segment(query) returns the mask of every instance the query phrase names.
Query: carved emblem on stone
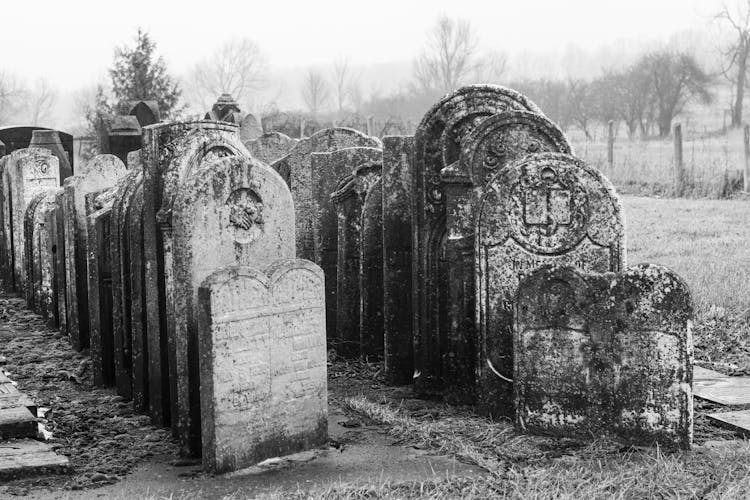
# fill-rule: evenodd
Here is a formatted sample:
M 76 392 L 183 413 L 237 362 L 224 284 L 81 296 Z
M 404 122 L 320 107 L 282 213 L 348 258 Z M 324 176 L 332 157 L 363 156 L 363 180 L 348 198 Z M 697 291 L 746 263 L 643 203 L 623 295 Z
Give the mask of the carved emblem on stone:
M 257 239 L 263 231 L 264 227 L 263 208 L 263 204 L 261 199 L 253 189 L 249 188 L 242 188 L 233 192 L 229 197 L 226 203 L 229 214 L 229 222 L 233 232 L 234 238 L 237 243 L 246 244 L 251 243 Z
M 546 166 L 538 170 L 524 169 L 511 191 L 511 201 L 508 217 L 515 239 L 521 244 L 531 250 L 547 253 L 554 253 L 564 251 L 580 242 L 585 233 L 588 220 L 588 197 L 584 188 L 573 172 L 567 169 L 556 169 Z

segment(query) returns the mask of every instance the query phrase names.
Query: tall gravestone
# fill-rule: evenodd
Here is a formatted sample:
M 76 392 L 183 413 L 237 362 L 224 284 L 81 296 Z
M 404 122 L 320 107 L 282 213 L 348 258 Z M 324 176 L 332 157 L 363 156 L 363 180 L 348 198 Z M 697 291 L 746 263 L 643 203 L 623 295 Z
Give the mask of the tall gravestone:
M 691 330 L 692 302 L 687 286 L 678 276 L 663 267 L 643 264 L 618 274 L 590 274 L 568 267 L 543 268 L 523 280 L 518 289 L 514 338 L 514 377 L 516 422 L 524 431 L 582 438 L 610 435 L 635 445 L 658 445 L 669 448 L 691 448 L 693 420 L 692 387 L 693 356 Z
M 446 344 L 449 333 L 449 285 L 448 271 L 451 265 L 446 247 L 450 237 L 446 221 L 449 216 L 447 205 L 448 188 L 457 184 L 451 176 L 451 166 L 458 162 L 461 150 L 470 133 L 488 116 L 508 111 L 527 111 L 541 115 L 541 111 L 527 98 L 516 92 L 502 87 L 489 85 L 473 85 L 463 87 L 443 98 L 426 113 L 415 133 L 412 167 L 413 197 L 411 201 L 413 233 L 412 272 L 413 288 L 412 317 L 415 363 L 415 384 L 420 392 L 428 392 L 441 387 L 443 382 L 443 355 L 448 352 Z M 449 177 L 443 180 L 444 173 Z
M 88 237 L 85 199 L 86 195 L 112 187 L 126 172 L 124 164 L 114 155 L 97 155 L 79 168 L 77 174 L 65 180 L 63 186 L 64 191 L 61 208 L 63 216 L 64 234 L 65 243 L 64 248 L 66 279 L 66 301 L 68 305 L 68 326 L 71 343 L 75 349 L 87 348 L 89 340 L 88 277 L 86 252 Z
M 271 164 L 287 155 L 297 143 L 298 140 L 279 132 L 268 132 L 252 140 L 244 142 L 252 156 L 268 164 Z
M 198 294 L 199 321 L 203 460 L 208 469 L 218 471 L 238 469 L 266 459 L 320 446 L 327 440 L 327 397 L 325 319 L 322 269 L 310 262 L 294 259 L 278 261 L 262 271 L 247 267 L 230 267 L 214 272 L 203 283 Z
M 336 211 L 337 221 L 337 250 L 335 271 L 336 277 L 335 309 L 336 313 L 336 340 L 338 353 L 346 358 L 363 355 L 361 331 L 361 299 L 360 286 L 363 218 L 362 218 L 365 198 L 372 185 L 380 178 L 381 162 L 381 153 L 376 149 L 374 161 L 364 163 L 356 167 L 353 172 L 342 179 L 330 196 Z M 337 152 L 328 155 L 335 156 L 341 154 Z
M 361 354 L 365 357 L 369 356 L 382 357 L 384 352 L 384 329 L 383 306 L 384 293 L 383 286 L 384 259 L 383 252 L 383 201 L 382 178 L 378 178 L 368 188 L 364 198 L 361 220 L 360 268 L 359 273 L 360 311 L 359 317 L 360 323 Z
M 3 215 L 4 219 L 3 224 L 6 242 L 5 246 L 9 251 L 12 261 L 13 274 L 12 285 L 16 290 L 23 290 L 25 285 L 25 271 L 24 266 L 25 244 L 23 236 L 24 230 L 24 217 L 28 203 L 37 193 L 56 188 L 60 186 L 58 159 L 45 149 L 27 148 L 13 151 L 7 158 L 3 172 Z
M 346 128 L 329 128 L 317 132 L 311 136 L 300 140 L 287 155 L 273 163 L 272 167 L 284 178 L 291 190 L 295 208 L 296 219 L 297 257 L 318 262 L 315 258 L 315 246 L 314 225 L 319 216 L 315 205 L 316 193 L 319 189 L 313 176 L 312 161 L 312 154 L 330 152 L 345 148 L 360 147 L 380 148 L 382 143 L 376 138 L 367 136 L 355 130 Z M 344 174 L 331 180 L 325 179 L 331 188 L 325 195 L 330 195 L 336 183 Z M 332 327 L 328 324 L 329 332 Z
M 365 172 L 379 167 L 382 163 L 382 150 L 378 148 L 364 147 L 353 147 L 336 150 L 328 153 L 311 153 L 310 181 L 312 185 L 312 197 L 307 204 L 309 211 L 307 216 L 312 215 L 313 261 L 322 267 L 325 273 L 326 299 L 326 325 L 329 340 L 337 337 L 337 287 L 338 239 L 338 216 L 331 196 L 336 190 L 338 182 L 359 168 Z M 298 206 L 295 200 L 295 211 Z M 297 223 L 301 220 L 298 214 Z M 299 245 L 297 248 L 299 257 Z
M 34 270 L 38 269 L 39 285 L 35 299 L 39 312 L 45 319 L 50 327 L 54 328 L 59 326 L 58 292 L 56 257 L 56 227 L 54 214 L 58 207 L 57 202 L 60 188 L 48 192 L 36 207 L 33 220 L 33 234 L 31 243 L 33 264 Z
M 31 309 L 37 312 L 41 312 L 41 305 L 38 299 L 41 293 L 41 274 L 39 256 L 38 233 L 38 229 L 36 225 L 37 209 L 46 196 L 49 191 L 43 191 L 35 194 L 28 203 L 26 207 L 23 222 L 23 233 L 24 246 L 23 267 L 25 276 L 24 295 L 27 305 Z
M 67 294 L 67 276 L 65 260 L 65 251 L 64 214 L 63 210 L 64 198 L 64 188 L 56 190 L 54 205 L 54 210 L 50 211 L 48 219 L 48 223 L 51 229 L 52 249 L 55 269 L 54 278 L 55 300 L 57 307 L 57 313 L 56 320 L 58 329 L 65 335 L 69 335 Z
M 411 165 L 413 158 L 414 137 L 409 136 L 392 136 L 383 138 L 382 197 L 383 294 L 384 364 L 385 377 L 391 383 L 399 385 L 411 383 L 414 370 L 413 338 L 412 329 L 412 195 L 413 187 Z
M 155 422 L 167 425 L 172 424 L 177 434 L 177 382 L 174 335 L 174 317 L 171 274 L 172 270 L 172 205 L 183 181 L 202 164 L 218 158 L 248 154 L 238 137 L 238 126 L 227 123 L 200 121 L 167 123 L 144 127 L 141 157 L 143 168 L 143 262 L 145 268 L 146 312 L 146 324 L 148 337 L 149 377 L 161 381 L 161 385 L 151 383 L 149 390 L 150 415 Z
M 619 272 L 624 265 L 624 222 L 620 202 L 611 184 L 599 171 L 568 155 L 551 153 L 528 156 L 508 165 L 490 179 L 479 202 L 476 224 L 476 315 L 479 332 L 477 370 L 478 402 L 481 409 L 496 416 L 512 414 L 513 334 L 515 296 L 519 280 L 545 264 L 568 265 L 587 271 L 602 272 Z
M 174 305 L 175 335 L 175 347 L 177 366 L 178 434 L 184 451 L 193 454 L 201 453 L 200 425 L 200 379 L 198 363 L 199 353 L 196 309 L 198 288 L 205 278 L 213 272 L 228 265 L 265 266 L 278 259 L 294 257 L 294 209 L 288 187 L 283 180 L 273 169 L 248 156 L 238 156 L 206 162 L 186 176 L 172 207 L 173 242 L 172 247 L 172 298 Z

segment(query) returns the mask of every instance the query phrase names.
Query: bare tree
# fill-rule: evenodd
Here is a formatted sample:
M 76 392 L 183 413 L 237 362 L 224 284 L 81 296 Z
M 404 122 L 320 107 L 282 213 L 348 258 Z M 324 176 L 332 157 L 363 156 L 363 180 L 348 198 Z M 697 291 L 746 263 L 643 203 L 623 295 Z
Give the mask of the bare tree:
M 478 60 L 475 66 L 475 78 L 477 82 L 493 83 L 499 81 L 505 76 L 508 67 L 507 56 L 501 52 L 495 51 L 491 51 Z
M 32 125 L 39 125 L 43 122 L 50 119 L 57 97 L 57 92 L 51 85 L 48 79 L 42 77 L 36 80 L 33 87 L 29 93 L 26 103 L 29 120 Z
M 722 73 L 733 85 L 733 97 L 734 101 L 731 106 L 732 115 L 731 120 L 732 127 L 736 128 L 741 126 L 742 121 L 744 94 L 747 83 L 748 57 L 750 53 L 750 0 L 742 2 L 738 2 L 736 10 L 732 11 L 724 4 L 721 11 L 714 17 L 723 26 L 728 24 L 733 33 L 734 41 L 721 51 L 722 59 Z
M 320 72 L 310 69 L 307 74 L 303 83 L 301 91 L 302 97 L 310 113 L 316 118 L 318 113 L 324 105 L 328 102 L 330 95 L 330 91 L 324 78 Z
M 14 75 L 5 71 L 0 70 L 0 124 L 7 123 L 15 113 L 16 114 L 21 106 L 21 102 L 25 92 L 23 85 L 18 78 Z
M 337 110 L 340 114 L 343 112 L 348 96 L 350 89 L 351 71 L 348 58 L 342 57 L 334 62 L 332 73 L 333 81 L 333 88 L 335 95 Z
M 444 16 L 439 18 L 436 24 L 428 34 L 426 47 L 414 62 L 414 78 L 419 89 L 423 91 L 436 91 L 444 93 L 454 90 L 466 82 L 469 77 L 475 73 L 478 41 L 469 22 L 462 20 L 455 20 Z
M 250 100 L 252 93 L 265 87 L 268 70 L 268 64 L 265 56 L 257 44 L 251 40 L 246 38 L 231 40 L 218 47 L 211 56 L 197 64 L 192 72 L 190 85 L 194 88 L 194 92 L 204 108 L 208 106 L 221 94 L 228 93 L 239 102 Z

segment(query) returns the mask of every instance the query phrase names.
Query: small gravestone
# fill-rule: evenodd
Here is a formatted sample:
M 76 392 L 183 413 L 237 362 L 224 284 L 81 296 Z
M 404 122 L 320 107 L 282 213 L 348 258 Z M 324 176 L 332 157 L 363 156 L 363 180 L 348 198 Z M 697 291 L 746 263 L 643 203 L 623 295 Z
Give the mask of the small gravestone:
M 257 118 L 252 113 L 246 113 L 241 119 L 239 123 L 240 127 L 240 139 L 246 146 L 253 141 L 259 138 L 263 135 L 263 130 Z M 264 162 L 268 163 L 265 159 Z
M 279 132 L 270 132 L 245 143 L 252 156 L 262 161 L 267 164 L 271 164 L 287 155 L 296 144 L 298 140 Z
M 317 195 L 321 190 L 313 177 L 312 154 L 330 152 L 346 148 L 359 147 L 380 148 L 382 143 L 376 138 L 367 136 L 356 130 L 345 128 L 329 128 L 317 132 L 309 137 L 299 140 L 288 154 L 271 165 L 289 185 L 294 202 L 296 218 L 295 226 L 297 253 L 298 257 L 318 262 L 315 258 L 316 252 L 314 226 L 319 217 L 316 201 L 321 198 Z M 339 179 L 354 169 L 350 168 L 348 172 L 329 179 L 324 179 L 327 188 L 326 197 L 330 195 Z
M 407 136 L 383 137 L 382 197 L 383 293 L 384 365 L 385 376 L 390 383 L 401 385 L 411 383 L 414 370 L 412 324 L 412 246 L 412 185 L 411 164 L 413 153 L 413 137 Z
M 65 180 L 63 187 L 62 209 L 65 241 L 64 248 L 66 279 L 66 301 L 68 305 L 68 326 L 71 343 L 76 350 L 88 347 L 89 339 L 88 277 L 86 252 L 88 236 L 85 199 L 88 194 L 112 187 L 126 172 L 125 166 L 115 155 L 96 155 L 79 169 L 77 174 Z
M 350 147 L 326 153 L 312 153 L 310 178 L 312 183 L 312 198 L 308 204 L 309 211 L 307 215 L 312 217 L 313 253 L 313 261 L 322 267 L 325 274 L 327 322 L 328 339 L 336 338 L 338 330 L 337 321 L 338 225 L 338 216 L 331 196 L 336 190 L 338 182 L 343 178 L 351 174 L 358 168 L 367 169 L 379 168 L 382 163 L 382 150 L 378 148 L 362 147 Z M 298 224 L 300 221 L 300 212 L 296 211 Z M 352 258 L 358 259 L 358 254 L 352 254 Z M 359 322 L 354 318 L 356 326 Z M 296 202 L 295 210 L 299 209 Z
M 39 148 L 48 150 L 59 159 L 59 180 L 61 181 L 73 175 L 72 159 L 68 152 L 64 148 L 58 131 L 54 130 L 40 129 L 32 131 L 32 137 L 29 146 L 31 148 Z
M 301 260 L 277 261 L 264 271 L 243 267 L 230 267 L 215 272 L 202 283 L 198 294 L 203 458 L 206 468 L 219 472 L 239 469 L 270 458 L 318 447 L 327 440 L 327 395 L 325 318 L 322 270 L 310 262 Z
M 229 265 L 266 266 L 280 258 L 294 258 L 294 209 L 288 187 L 273 169 L 252 158 L 236 156 L 205 162 L 187 177 L 181 186 L 172 208 L 172 236 L 171 269 L 169 275 L 174 321 L 174 337 L 177 384 L 177 412 L 178 434 L 184 454 L 198 454 L 201 448 L 200 427 L 199 381 L 197 323 L 196 309 L 198 288 L 205 278 L 213 272 Z
M 496 415 L 508 414 L 512 410 L 513 334 L 513 315 L 516 289 L 520 279 L 544 265 L 570 265 L 583 270 L 596 272 L 621 271 L 624 261 L 624 223 L 620 202 L 608 180 L 599 172 L 571 156 L 554 153 L 545 153 L 529 156 L 508 165 L 490 179 L 478 204 L 476 224 L 476 302 L 478 325 L 478 402 L 483 411 Z
M 23 237 L 24 231 L 24 217 L 28 203 L 38 193 L 57 188 L 60 186 L 58 159 L 47 150 L 35 148 L 15 150 L 7 158 L 3 172 L 4 206 L 3 214 L 5 219 L 3 223 L 6 237 L 6 248 L 9 248 L 13 263 L 13 279 L 12 284 L 19 292 L 25 288 L 25 270 L 24 266 L 25 242 Z
M 342 357 L 353 357 L 362 354 L 374 354 L 363 349 L 361 333 L 361 296 L 360 289 L 363 213 L 364 202 L 368 191 L 379 178 L 381 165 L 373 162 L 363 164 L 356 168 L 352 174 L 344 177 L 330 197 L 336 209 L 337 219 L 336 304 L 336 331 L 337 351 Z M 380 154 L 378 150 L 375 160 L 380 162 Z
M 359 291 L 361 299 L 360 322 L 361 351 L 363 356 L 375 356 L 381 359 L 384 350 L 383 287 L 383 203 L 382 178 L 378 178 L 368 189 L 365 195 L 361 219 L 361 250 L 359 280 Z
M 585 438 L 609 434 L 635 445 L 658 445 L 671 448 L 689 448 L 692 440 L 693 411 L 692 378 L 693 351 L 691 330 L 692 304 L 688 286 L 672 272 L 659 266 L 643 264 L 618 274 L 587 274 L 570 267 L 543 268 L 523 280 L 518 289 L 514 338 L 515 367 L 513 377 L 517 426 L 524 431 Z

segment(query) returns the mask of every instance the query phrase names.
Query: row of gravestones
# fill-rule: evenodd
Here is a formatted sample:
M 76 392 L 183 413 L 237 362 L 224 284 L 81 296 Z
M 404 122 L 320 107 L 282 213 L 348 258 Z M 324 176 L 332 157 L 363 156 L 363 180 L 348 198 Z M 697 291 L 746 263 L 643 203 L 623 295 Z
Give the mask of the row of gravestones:
M 349 129 L 327 129 L 297 142 L 283 141 L 278 134 L 258 139 L 289 145 L 290 151 L 272 164 L 290 186 L 296 209 L 297 255 L 320 265 L 325 273 L 327 342 L 342 356 L 384 356 L 386 376 L 392 384 L 413 383 L 420 394 L 441 394 L 455 401 L 476 403 L 483 412 L 496 416 L 514 416 L 520 428 L 574 435 L 594 431 L 614 434 L 639 444 L 690 446 L 692 427 L 692 349 L 689 294 L 683 282 L 668 270 L 652 266 L 625 269 L 624 220 L 619 200 L 607 178 L 575 157 L 563 133 L 527 98 L 509 89 L 486 85 L 465 87 L 445 97 L 428 111 L 413 137 L 385 137 L 382 142 Z M 581 290 L 582 302 L 570 317 L 541 314 L 555 307 L 544 294 L 523 294 L 535 280 L 566 281 L 569 289 L 628 283 L 607 296 L 609 310 Z M 570 281 L 572 275 L 558 270 L 566 265 L 587 277 Z M 531 277 L 540 268 L 554 277 Z M 528 310 L 538 311 L 539 317 L 524 316 Z
M 158 424 L 171 426 L 185 453 L 204 456 L 208 467 L 222 471 L 270 457 L 321 444 L 327 437 L 325 314 L 322 270 L 311 262 L 295 259 L 295 219 L 291 193 L 282 178 L 272 169 L 252 156 L 240 140 L 236 124 L 207 121 L 151 125 L 143 128 L 142 149 L 128 154 L 127 166 L 113 155 L 98 155 L 61 185 L 57 159 L 46 151 L 32 148 L 22 149 L 0 159 L 2 171 L 3 259 L 4 281 L 26 296 L 29 306 L 67 334 L 75 348 L 90 350 L 94 384 L 112 387 Z
M 446 97 L 429 110 L 414 137 L 373 138 L 349 129 L 327 129 L 299 141 L 270 133 L 242 145 L 236 125 L 214 122 L 175 123 L 144 127 L 141 150 L 128 155 L 127 168 L 113 157 L 98 157 L 60 192 L 55 181 L 41 185 L 43 161 L 34 149 L 7 158 L 3 178 L 9 215 L 19 213 L 12 200 L 24 200 L 26 218 L 9 218 L 3 252 L 10 248 L 13 276 L 33 306 L 67 331 L 76 347 L 90 345 L 95 383 L 114 386 L 159 423 L 172 426 L 186 453 L 200 453 L 216 468 L 231 468 L 260 457 L 310 445 L 325 438 L 325 340 L 343 356 L 383 356 L 388 380 L 397 384 L 414 381 L 416 390 L 474 401 L 488 414 L 514 414 L 521 428 L 560 433 L 611 432 L 636 442 L 689 445 L 692 426 L 690 303 L 685 285 L 668 271 L 653 267 L 625 270 L 623 211 L 610 184 L 600 173 L 574 158 L 563 134 L 527 98 L 502 87 L 470 85 Z M 36 172 L 34 181 L 20 183 L 5 172 Z M 566 291 L 557 294 L 532 292 L 536 283 Z M 569 304 L 561 299 L 572 295 L 582 300 Z M 560 379 L 560 373 L 584 374 Z M 567 382 L 555 387 L 548 378 Z

